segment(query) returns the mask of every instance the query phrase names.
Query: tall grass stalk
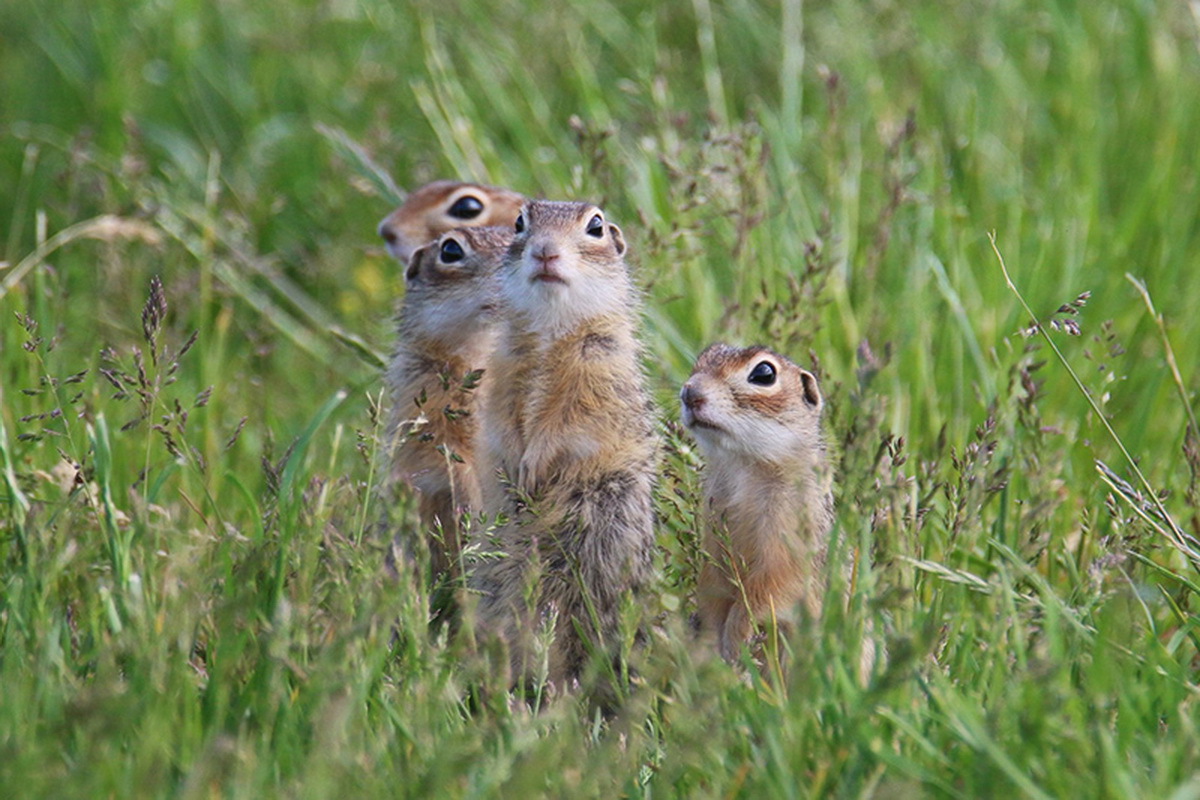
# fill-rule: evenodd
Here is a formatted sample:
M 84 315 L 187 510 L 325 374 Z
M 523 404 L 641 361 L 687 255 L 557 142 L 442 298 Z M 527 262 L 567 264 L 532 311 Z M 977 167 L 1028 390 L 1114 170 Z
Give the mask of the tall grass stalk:
M 1096 418 L 1102 425 L 1111 440 L 1118 448 L 1168 528 L 1165 536 L 1175 548 L 1185 556 L 1194 569 L 1200 569 L 1200 542 L 1182 530 L 1175 522 L 1163 504 L 1160 495 L 1151 485 L 1100 407 L 1033 311 L 1010 277 L 1002 255 L 997 245 L 995 232 L 989 232 L 988 238 L 999 263 L 1007 285 L 1019 301 L 1031 320 L 1030 324 L 1049 345 L 1056 359 L 1067 372 L 1079 392 L 1083 395 Z M 1105 478 L 1103 465 L 1098 462 L 1097 469 Z M 1118 492 L 1124 497 L 1126 493 Z

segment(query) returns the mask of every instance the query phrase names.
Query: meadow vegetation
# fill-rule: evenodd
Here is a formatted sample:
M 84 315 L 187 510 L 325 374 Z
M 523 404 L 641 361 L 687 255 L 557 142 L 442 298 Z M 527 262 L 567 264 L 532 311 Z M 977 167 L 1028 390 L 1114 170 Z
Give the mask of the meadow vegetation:
M 0 796 L 59 797 L 359 796 L 1200 797 L 1200 435 L 1194 418 L 1200 369 L 1200 15 L 1195 4 L 1109 0 L 1092 3 L 747 0 L 388 3 L 375 0 L 43 3 L 15 0 L 0 5 L 0 667 Z M 622 226 L 646 301 L 643 335 L 665 443 L 658 494 L 660 579 L 638 608 L 651 630 L 617 713 L 602 716 L 581 695 L 529 709 L 472 658 L 469 641 L 428 624 L 432 599 L 422 574 L 386 579 L 380 517 L 414 531 L 412 502 L 383 510 L 376 501 L 380 376 L 402 277 L 373 232 L 405 188 L 448 175 L 480 179 L 551 198 L 591 198 Z M 769 344 L 820 375 L 838 467 L 836 565 L 859 554 L 850 599 L 788 642 L 788 676 L 743 677 L 691 640 L 699 460 L 679 425 L 675 395 L 697 351 L 713 340 Z M 864 629 L 890 654 L 862 687 L 853 677 Z M 999 254 L 1033 317 L 1006 283 Z

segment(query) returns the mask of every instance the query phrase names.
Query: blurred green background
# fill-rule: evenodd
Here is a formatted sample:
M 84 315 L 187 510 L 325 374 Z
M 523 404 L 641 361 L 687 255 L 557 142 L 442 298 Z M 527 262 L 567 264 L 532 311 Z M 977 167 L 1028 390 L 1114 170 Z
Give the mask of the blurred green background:
M 229 312 L 228 364 L 265 357 L 275 390 L 260 399 L 288 415 L 319 386 L 363 379 L 324 331 L 334 323 L 385 350 L 397 275 L 377 246 L 372 227 L 393 203 L 319 128 L 340 130 L 404 188 L 444 175 L 487 180 L 550 197 L 589 197 L 605 203 L 628 230 L 652 302 L 649 333 L 664 383 L 677 385 L 695 351 L 712 338 L 763 339 L 772 330 L 753 302 L 787 300 L 784 275 L 798 272 L 804 245 L 820 232 L 834 264 L 833 308 L 814 341 L 834 375 L 846 376 L 860 339 L 895 347 L 896 427 L 930 434 L 996 390 L 990 355 L 1023 323 L 984 236 L 992 229 L 1035 309 L 1048 313 L 1083 290 L 1094 292 L 1089 318 L 1121 320 L 1123 338 L 1138 342 L 1146 332 L 1143 308 L 1123 273 L 1144 278 L 1182 347 L 1196 339 L 1187 307 L 1197 291 L 1197 137 L 1195 19 L 1181 4 L 1074 4 L 697 3 L 643 8 L 638 4 L 297 3 L 282 7 L 244 3 L 6 4 L 4 11 L 0 219 L 8 220 L 3 257 L 13 265 L 35 247 L 39 211 L 48 235 L 103 212 L 177 226 L 158 247 L 79 244 L 54 255 L 66 300 L 57 318 L 77 332 L 64 346 L 117 338 L 124 310 L 152 273 L 161 273 L 181 322 L 203 327 Z M 1130 416 L 1133 445 L 1173 400 L 1156 373 L 1113 398 Z M 211 295 L 194 293 L 215 270 L 241 277 L 239 287 L 217 278 Z M 1179 427 L 1162 425 L 1146 443 L 1178 444 Z M 278 321 L 248 308 L 256 294 L 278 308 Z M 1075 418 L 1080 407 L 1064 381 L 1062 402 Z M 1134 347 L 1130 361 L 1153 355 Z

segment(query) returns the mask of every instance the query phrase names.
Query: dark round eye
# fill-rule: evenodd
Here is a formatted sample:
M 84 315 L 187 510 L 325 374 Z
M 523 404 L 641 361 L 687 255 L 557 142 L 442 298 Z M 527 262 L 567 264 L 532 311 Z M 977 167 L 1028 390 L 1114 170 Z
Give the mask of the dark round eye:
M 449 215 L 458 219 L 472 219 L 480 215 L 484 209 L 483 203 L 476 197 L 469 195 L 465 195 L 454 202 L 447 211 Z
M 524 218 L 523 214 L 519 214 L 515 222 L 515 233 L 523 233 L 526 227 Z
M 602 238 L 604 229 L 603 219 L 599 214 L 595 214 L 588 223 L 586 230 L 587 234 L 596 238 Z
M 442 242 L 440 250 L 440 260 L 445 264 L 452 264 L 462 260 L 466 257 L 464 250 L 460 243 L 454 238 L 447 238 Z
M 767 361 L 760 361 L 752 370 L 748 378 L 750 383 L 762 386 L 770 386 L 774 384 L 776 380 L 776 371 L 773 365 Z

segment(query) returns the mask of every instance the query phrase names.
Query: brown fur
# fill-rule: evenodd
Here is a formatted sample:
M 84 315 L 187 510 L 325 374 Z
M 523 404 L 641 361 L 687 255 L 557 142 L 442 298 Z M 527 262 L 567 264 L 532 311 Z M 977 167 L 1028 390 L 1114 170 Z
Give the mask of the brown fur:
M 824 588 L 821 581 L 827 536 L 833 522 L 830 473 L 820 432 L 821 399 L 814 377 L 780 355 L 761 347 L 739 349 L 717 344 L 702 352 L 682 392 L 684 423 L 695 435 L 707 462 L 704 478 L 705 524 L 704 549 L 709 558 L 701 572 L 697 588 L 701 626 L 716 634 L 720 653 L 728 660 L 735 659 L 742 643 L 749 639 L 755 626 L 773 619 L 787 621 L 797 605 L 814 618 L 820 614 Z M 765 361 L 776 370 L 773 385 L 757 385 L 749 379 L 756 365 Z
M 403 264 L 408 264 L 415 249 L 433 240 L 447 231 L 466 227 L 487 226 L 511 227 L 525 198 L 508 189 L 478 184 L 438 179 L 412 192 L 401 206 L 391 212 L 378 224 L 378 233 L 384 240 L 388 251 Z M 452 213 L 456 203 L 465 198 L 474 198 L 479 205 L 456 213 Z
M 491 366 L 499 380 L 484 404 L 482 459 L 488 463 L 484 489 L 485 509 L 508 516 L 494 540 L 504 557 L 483 560 L 470 581 L 480 594 L 479 622 L 507 642 L 515 675 L 535 674 L 533 640 L 539 628 L 553 619 L 554 640 L 547 657 L 549 679 L 558 686 L 579 676 L 591 647 L 612 653 L 617 635 L 617 610 L 622 595 L 641 586 L 650 576 L 653 545 L 651 496 L 656 446 L 635 333 L 636 297 L 623 262 L 624 242 L 616 225 L 592 227 L 599 237 L 586 233 L 602 212 L 588 204 L 533 201 L 522 212 L 526 230 L 516 236 L 502 267 L 505 325 Z M 541 263 L 563 281 L 533 278 Z
M 480 510 L 482 503 L 474 456 L 477 421 L 474 412 L 492 377 L 485 374 L 473 390 L 464 389 L 463 382 L 468 373 L 485 368 L 495 338 L 496 270 L 512 234 L 507 228 L 467 228 L 449 232 L 415 252 L 407 270 L 407 291 L 398 316 L 398 343 L 385 377 L 390 401 L 384 449 L 391 483 L 404 483 L 419 492 L 418 507 L 422 523 L 442 536 L 430 535 L 429 546 L 434 574 L 448 570 L 455 575 L 461 546 L 458 519 L 463 510 Z M 446 264 L 442 249 L 452 239 L 463 251 L 462 259 Z

